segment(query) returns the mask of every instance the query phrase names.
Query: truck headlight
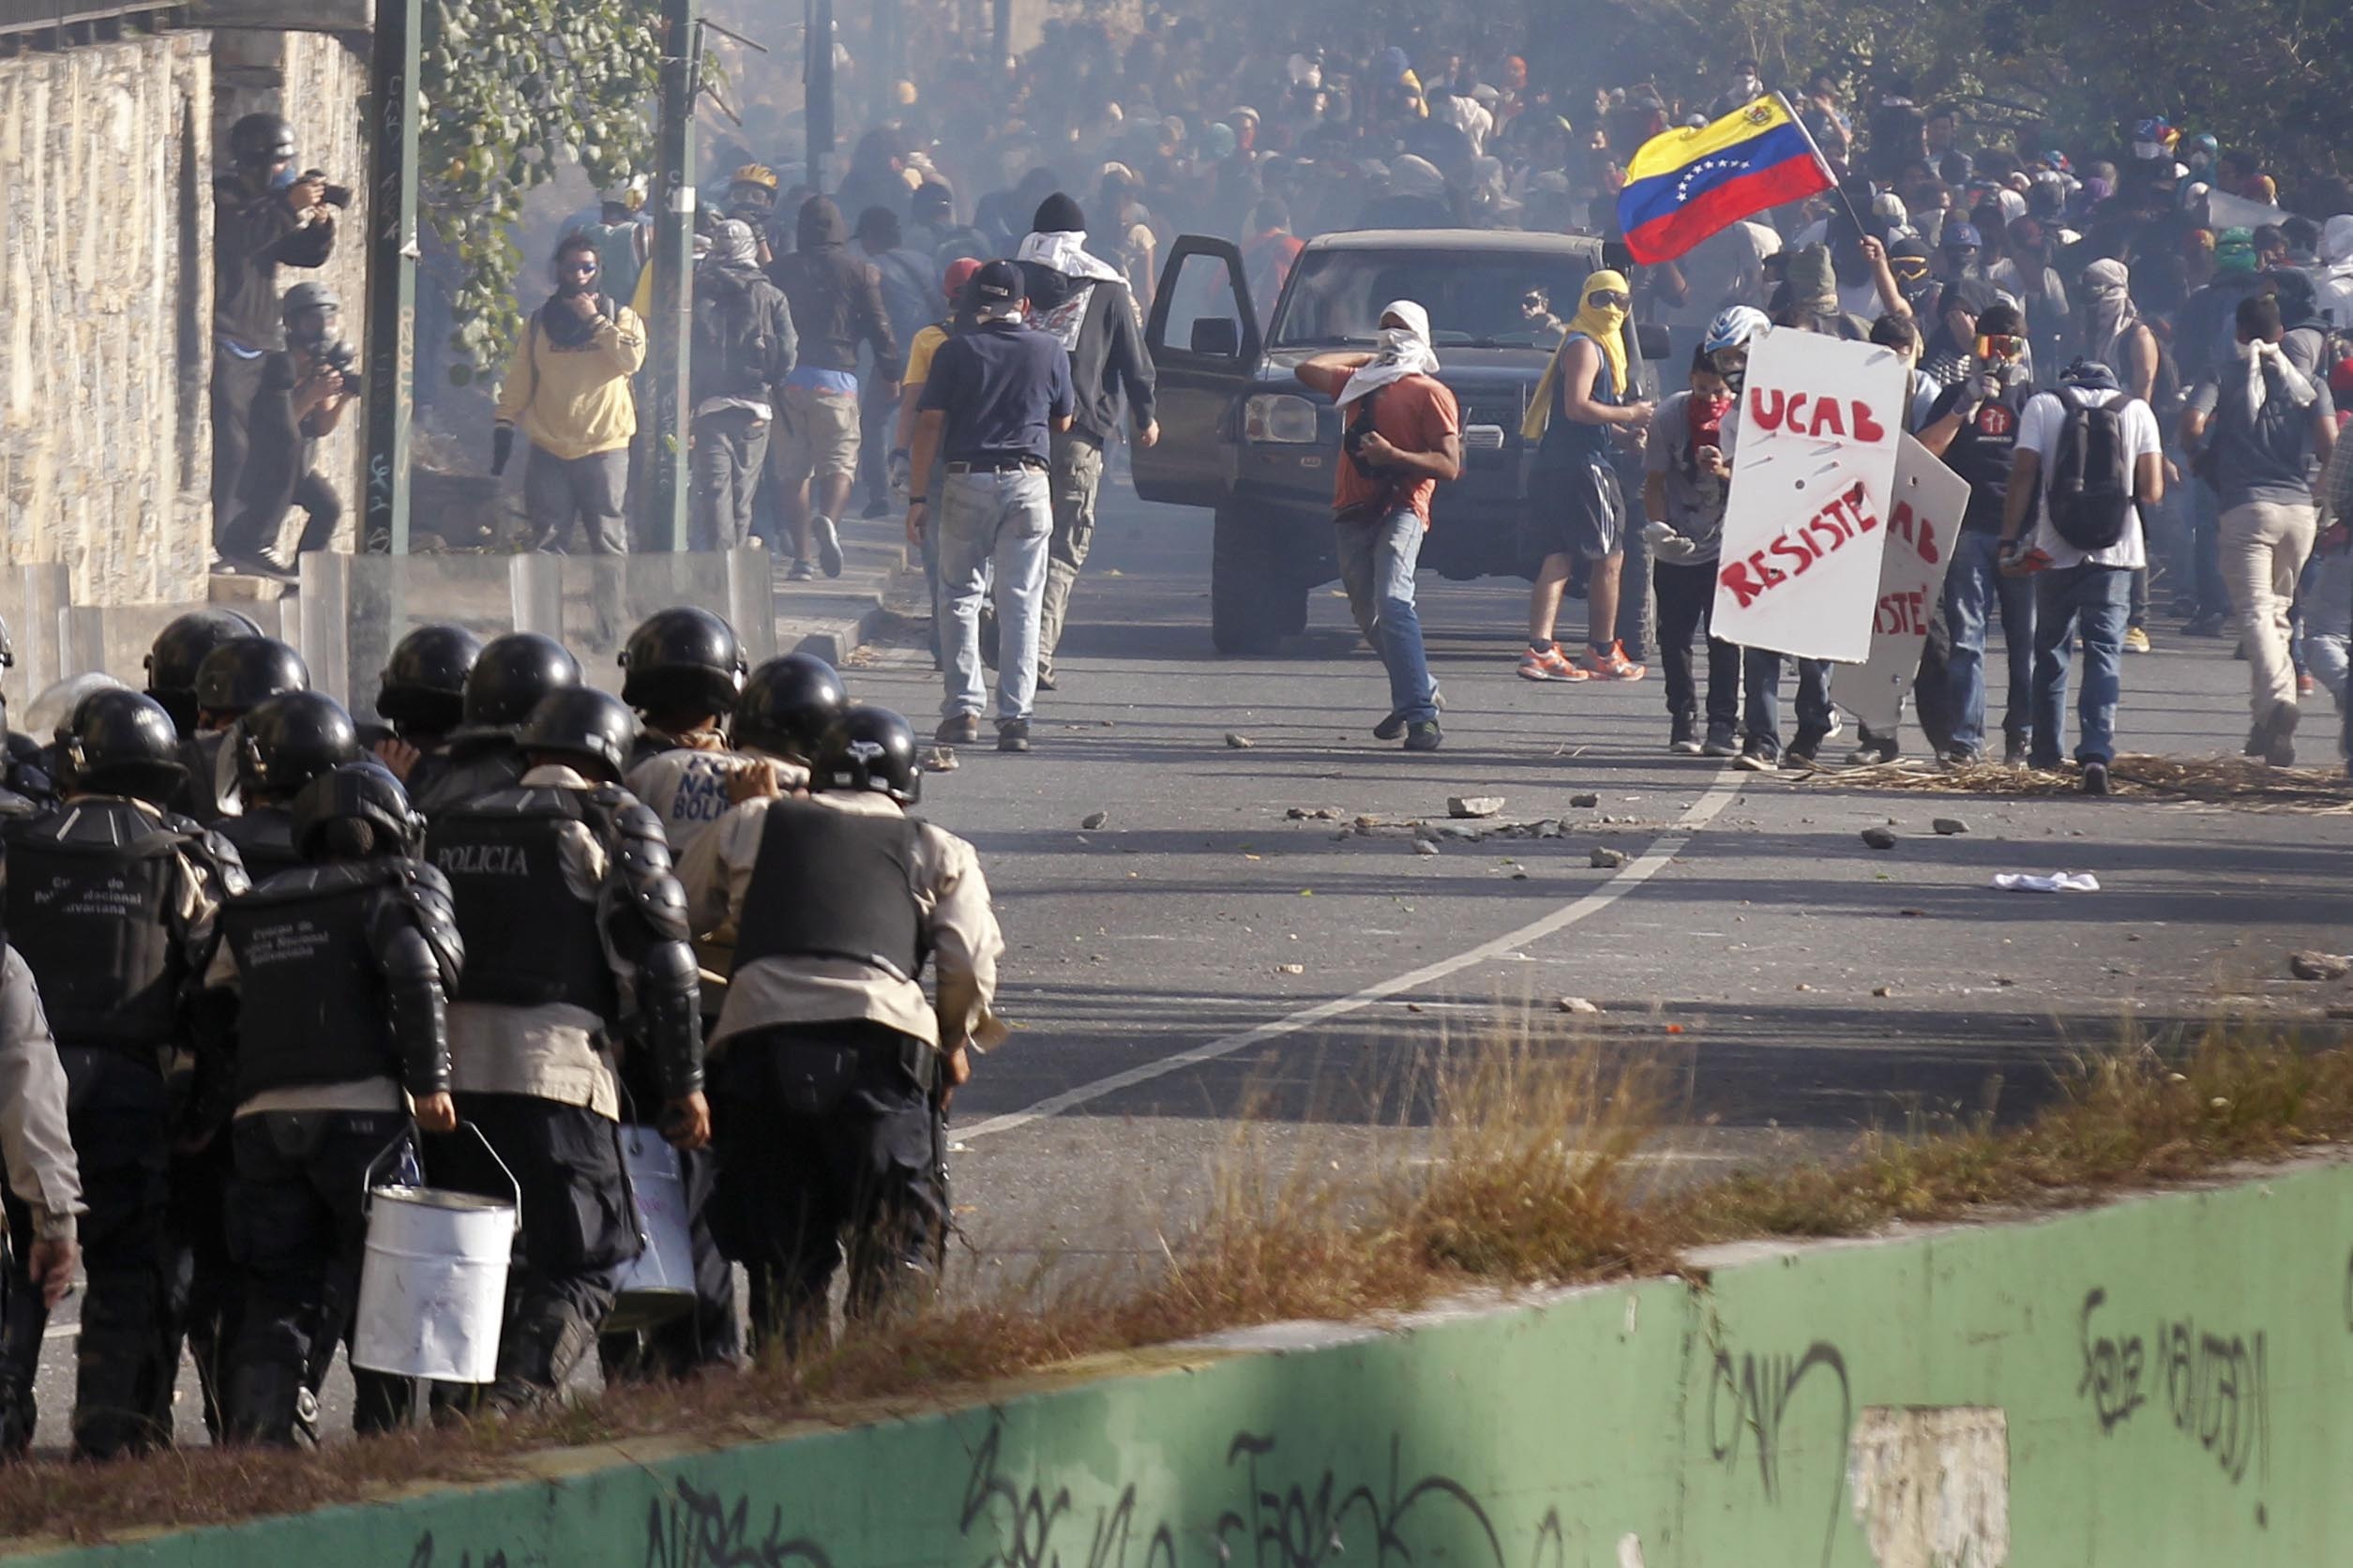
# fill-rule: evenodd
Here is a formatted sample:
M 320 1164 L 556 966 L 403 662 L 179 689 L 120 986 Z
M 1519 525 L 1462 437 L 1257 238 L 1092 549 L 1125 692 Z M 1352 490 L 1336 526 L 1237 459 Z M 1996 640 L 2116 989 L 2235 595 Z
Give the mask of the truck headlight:
M 1260 394 L 1250 397 L 1245 406 L 1244 439 L 1254 443 L 1287 444 L 1311 444 L 1317 440 L 1317 406 L 1307 399 L 1287 394 Z

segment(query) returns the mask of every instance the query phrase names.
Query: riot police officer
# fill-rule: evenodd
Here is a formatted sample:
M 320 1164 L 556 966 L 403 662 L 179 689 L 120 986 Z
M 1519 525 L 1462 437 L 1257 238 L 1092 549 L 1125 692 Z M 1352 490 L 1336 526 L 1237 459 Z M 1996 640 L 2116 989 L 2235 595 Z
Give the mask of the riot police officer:
M 146 694 L 163 705 L 183 740 L 194 736 L 198 726 L 197 676 L 204 658 L 219 646 L 232 640 L 262 637 L 261 627 L 242 613 L 223 609 L 212 608 L 186 612 L 168 623 L 155 640 L 144 661 L 147 673 Z
M 229 639 L 205 656 L 196 673 L 196 730 L 184 747 L 188 779 L 178 806 L 182 813 L 207 826 L 242 808 L 237 790 L 240 746 L 232 744 L 232 732 L 247 713 L 275 695 L 309 689 L 309 674 L 298 652 L 279 639 L 258 636 Z
M 112 688 L 87 696 L 59 737 L 65 805 L 8 830 L 8 929 L 39 986 L 71 1091 L 69 1120 L 88 1208 L 81 1229 L 88 1287 L 81 1319 L 74 1449 L 87 1457 L 107 1457 L 169 1443 L 173 1363 L 164 1355 L 166 1160 L 173 1123 L 166 1070 L 174 1048 L 217 1039 L 218 1016 L 189 1000 L 210 959 L 219 901 L 245 885 L 234 849 L 160 807 L 185 781 L 178 737 L 165 709 L 146 696 Z M 7 1374 L 27 1398 L 37 1361 L 13 1357 Z
M 415 805 L 429 819 L 485 793 L 513 787 L 526 767 L 516 744 L 516 733 L 542 699 L 552 692 L 580 686 L 581 671 L 573 656 L 554 640 L 538 633 L 518 632 L 496 637 L 482 648 L 465 678 L 460 727 L 450 732 L 445 765 L 411 794 Z
M 746 661 L 733 630 L 722 617 L 698 607 L 679 607 L 656 612 L 632 633 L 619 657 L 624 672 L 623 701 L 638 712 L 644 725 L 632 745 L 626 785 L 661 821 L 674 857 L 683 857 L 694 838 L 728 807 L 728 780 L 743 762 L 729 751 L 723 727 L 745 682 Z
M 473 633 L 454 625 L 435 624 L 415 627 L 395 646 L 381 677 L 375 710 L 390 730 L 370 726 L 363 730 L 362 740 L 400 780 L 412 801 L 423 795 L 448 768 L 451 734 L 463 721 L 465 684 L 482 652 L 482 643 Z
M 623 700 L 644 723 L 633 745 L 625 786 L 660 821 L 674 862 L 731 803 L 731 780 L 751 761 L 729 749 L 723 729 L 745 680 L 746 661 L 733 628 L 720 616 L 701 607 L 680 606 L 656 612 L 634 630 L 618 657 L 624 672 Z M 692 1151 L 680 1156 L 696 1285 L 694 1309 L 663 1324 L 605 1334 L 598 1354 L 609 1382 L 660 1372 L 678 1377 L 703 1366 L 735 1364 L 743 1349 L 732 1268 L 711 1236 L 705 1212 L 716 1168 L 707 1154 Z M 621 1054 L 620 1074 L 629 1103 L 642 1108 L 660 1104 L 647 1052 L 631 1045 Z M 716 1009 L 711 988 L 701 996 L 705 1027 Z
M 307 863 L 282 871 L 227 902 L 210 983 L 236 993 L 232 1250 L 247 1280 L 226 1388 L 230 1433 L 236 1439 L 288 1446 L 338 1342 L 350 1336 L 366 1234 L 363 1202 L 370 1165 L 409 1131 L 412 1098 L 417 1126 L 432 1134 L 455 1130 L 445 1005 L 464 963 L 447 882 L 415 857 L 424 827 L 392 774 L 375 762 L 348 762 L 323 772 L 301 790 L 291 809 L 293 837 Z M 409 1405 L 406 1380 L 355 1368 L 355 1428 L 363 1434 L 397 1427 Z
M 793 1355 L 823 1344 L 829 1284 L 846 1245 L 852 1320 L 869 1319 L 936 1285 L 948 1220 L 943 1117 L 952 1090 L 970 1076 L 969 1050 L 992 1045 L 1004 1031 L 991 1009 L 1002 939 L 975 851 L 961 839 L 906 815 L 920 788 L 913 729 L 897 713 L 852 707 L 815 760 L 811 798 L 760 797 L 734 807 L 712 832 L 708 876 L 687 882 L 696 929 L 735 925 L 735 956 L 728 1000 L 711 1046 L 722 1164 L 715 1214 L 721 1243 L 751 1274 L 754 1343 L 773 1334 Z M 937 1003 L 927 1000 L 919 977 L 928 957 L 936 964 Z
M 449 879 L 468 959 L 449 1020 L 457 1110 L 480 1130 L 521 1187 L 523 1226 L 490 1402 L 509 1410 L 553 1396 L 589 1349 L 614 1298 L 614 1267 L 637 1254 L 616 1128 L 621 1109 L 611 1048 L 625 1035 L 648 1054 L 670 1141 L 687 1150 L 708 1142 L 695 961 L 659 822 L 619 785 L 637 725 L 621 702 L 591 688 L 568 687 L 544 697 L 516 737 L 525 769 L 519 780 L 433 818 L 427 858 Z M 444 1139 L 427 1153 L 435 1184 L 506 1197 L 508 1177 L 473 1139 Z
M 281 693 L 256 705 L 238 727 L 237 777 L 244 808 L 238 815 L 222 819 L 216 830 L 236 847 L 249 881 L 257 882 L 302 864 L 305 858 L 295 842 L 293 803 L 312 779 L 359 758 L 356 726 L 341 704 L 326 694 L 304 690 Z
M 78 1217 L 83 1211 L 80 1181 L 68 1122 L 67 1078 L 30 970 L 13 946 L 0 947 L 0 1165 L 5 1165 L 7 1232 L 0 1235 L 0 1259 L 8 1273 L 0 1285 L 0 1462 L 23 1456 L 38 1423 L 29 1380 L 21 1385 L 6 1369 L 37 1363 L 45 1316 L 65 1297 L 79 1263 Z

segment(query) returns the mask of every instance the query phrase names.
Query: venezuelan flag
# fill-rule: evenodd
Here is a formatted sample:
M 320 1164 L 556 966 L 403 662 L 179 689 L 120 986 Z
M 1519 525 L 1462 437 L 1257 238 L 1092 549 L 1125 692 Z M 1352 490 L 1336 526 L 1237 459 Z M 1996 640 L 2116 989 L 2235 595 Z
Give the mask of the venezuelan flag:
M 1618 204 L 1619 222 L 1634 258 L 1645 264 L 1673 259 L 1742 218 L 1828 188 L 1834 183 L 1812 141 L 1781 97 L 1772 94 L 1705 127 L 1672 129 L 1646 142 L 1633 157 Z

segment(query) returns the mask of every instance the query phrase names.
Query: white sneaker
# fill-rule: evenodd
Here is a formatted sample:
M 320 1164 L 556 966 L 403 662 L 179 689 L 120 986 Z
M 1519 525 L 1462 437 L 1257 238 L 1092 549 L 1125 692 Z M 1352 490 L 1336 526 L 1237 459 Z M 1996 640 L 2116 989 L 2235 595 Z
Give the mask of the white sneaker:
M 834 520 L 820 516 L 812 519 L 812 534 L 819 565 L 826 579 L 837 579 L 841 575 L 844 560 L 837 528 Z

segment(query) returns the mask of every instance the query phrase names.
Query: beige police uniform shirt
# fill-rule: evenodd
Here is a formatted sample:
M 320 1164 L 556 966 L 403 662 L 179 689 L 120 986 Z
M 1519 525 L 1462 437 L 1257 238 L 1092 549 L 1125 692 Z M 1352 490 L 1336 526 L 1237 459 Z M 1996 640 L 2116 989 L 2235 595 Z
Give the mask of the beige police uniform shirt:
M 47 1240 L 73 1239 L 83 1205 L 76 1158 L 68 1132 L 66 1077 L 29 968 L 11 945 L 0 957 L 0 1152 L 10 1190 L 30 1208 L 37 1237 Z
M 928 822 L 918 833 L 910 868 L 910 884 L 931 941 L 937 1002 L 927 999 L 922 985 L 853 959 L 814 956 L 760 959 L 734 974 L 710 1046 L 715 1054 L 733 1033 L 774 1024 L 869 1020 L 934 1045 L 964 1043 L 988 1050 L 1010 1033 L 992 1009 L 1003 942 L 976 852 L 969 843 Z M 770 799 L 761 797 L 733 807 L 699 839 L 679 868 L 694 929 L 732 943 L 748 895 Z M 808 798 L 822 807 L 865 815 L 898 815 L 901 808 L 882 794 L 826 792 Z

